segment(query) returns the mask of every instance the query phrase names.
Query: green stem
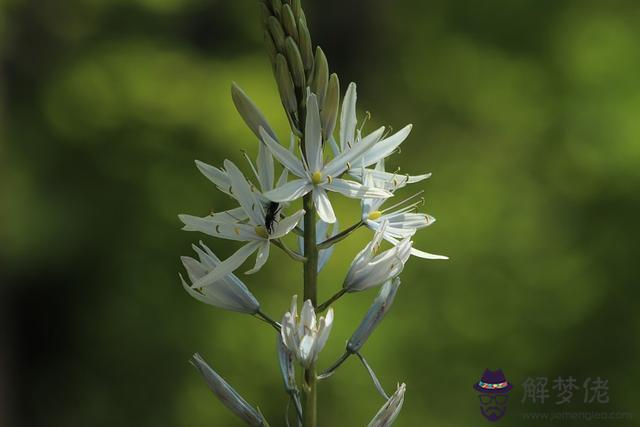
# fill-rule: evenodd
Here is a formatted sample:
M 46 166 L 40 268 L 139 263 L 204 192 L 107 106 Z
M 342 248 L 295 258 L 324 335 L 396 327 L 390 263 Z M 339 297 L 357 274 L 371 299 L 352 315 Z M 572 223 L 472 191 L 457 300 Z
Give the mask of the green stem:
M 318 249 L 316 243 L 316 212 L 311 193 L 303 197 L 303 206 L 305 210 L 304 223 L 304 255 L 306 258 L 304 265 L 304 300 L 310 300 L 313 306 L 317 307 L 317 279 Z M 304 427 L 317 427 L 317 402 L 316 379 L 315 363 L 304 371 L 304 381 L 303 390 L 305 394 L 305 406 L 303 424 Z
M 324 311 L 334 302 L 344 295 L 347 291 L 345 288 L 343 288 L 335 294 L 326 301 L 319 305 L 317 308 L 316 313 L 320 313 Z
M 303 262 L 307 259 L 296 252 L 287 247 L 285 243 L 278 239 L 276 240 L 271 240 L 271 243 L 283 250 L 287 255 L 296 261 Z
M 354 231 L 364 224 L 362 220 L 354 224 L 341 232 L 322 242 L 317 245 L 319 249 L 325 249 L 340 241 L 345 238 L 349 235 Z

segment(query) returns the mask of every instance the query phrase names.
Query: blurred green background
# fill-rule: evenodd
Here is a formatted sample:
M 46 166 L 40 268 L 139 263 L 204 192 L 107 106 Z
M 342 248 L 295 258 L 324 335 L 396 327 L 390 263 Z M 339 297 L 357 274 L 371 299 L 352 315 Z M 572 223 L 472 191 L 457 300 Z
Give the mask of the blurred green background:
M 638 268 L 640 225 L 640 3 L 632 1 L 487 1 L 402 0 L 304 2 L 314 42 L 323 47 L 344 88 L 349 81 L 358 81 L 360 119 L 368 109 L 374 115 L 368 126 L 414 124 L 414 131 L 390 164 L 410 173 L 433 172 L 433 178 L 413 187 L 426 190 L 426 210 L 439 221 L 416 236 L 416 247 L 452 257 L 446 262 L 412 260 L 406 268 L 395 305 L 363 351 L 389 391 L 400 381 L 407 382 L 407 398 L 397 426 L 463 426 L 484 424 L 472 386 L 485 368 L 502 368 L 515 387 L 504 425 L 541 425 L 518 418 L 524 410 L 615 410 L 640 412 Z M 247 316 L 220 311 L 189 298 L 179 285 L 180 255 L 191 255 L 190 244 L 201 238 L 221 256 L 230 255 L 237 245 L 181 231 L 177 213 L 204 214 L 232 206 L 194 167 L 194 158 L 219 166 L 225 157 L 241 163 L 241 148 L 256 153 L 256 140 L 233 109 L 229 89 L 234 80 L 259 104 L 284 140 L 288 130 L 263 47 L 256 0 L 66 0 L 61 2 L 4 0 L 0 7 L 2 133 L 0 141 L 0 426 L 241 426 L 214 398 L 187 360 L 196 350 L 251 402 L 260 406 L 274 426 L 281 424 L 286 399 L 279 376 L 271 329 Z M 353 359 L 320 388 L 321 426 L 365 426 L 382 403 L 361 366 Z M 610 403 L 586 405 L 580 390 L 569 406 L 521 404 L 523 380 L 528 376 L 608 378 Z M 280 317 L 301 287 L 301 268 L 277 250 L 259 274 L 243 278 L 272 316 Z M 343 297 L 336 305 L 336 325 L 319 364 L 324 367 L 336 359 L 376 292 Z M 351 259 L 371 235 L 362 229 L 338 248 L 329 267 L 321 276 L 321 300 L 337 291 Z M 352 224 L 359 208 L 353 200 L 337 201 L 342 225 Z M 632 425 L 634 421 L 593 422 L 589 425 Z

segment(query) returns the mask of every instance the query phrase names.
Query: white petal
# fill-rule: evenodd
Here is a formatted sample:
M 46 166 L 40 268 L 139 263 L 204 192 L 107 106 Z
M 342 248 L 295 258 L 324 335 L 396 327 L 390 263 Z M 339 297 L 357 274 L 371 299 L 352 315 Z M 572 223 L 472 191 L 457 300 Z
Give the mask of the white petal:
M 244 261 L 264 242 L 253 241 L 253 242 L 248 243 L 239 249 L 232 255 L 207 274 L 192 285 L 192 288 L 199 288 L 211 285 L 236 269 L 245 262 Z
M 311 173 L 322 170 L 322 140 L 320 116 L 318 106 L 316 95 L 311 92 L 307 97 L 307 112 L 305 130 L 305 146 L 306 158 Z
M 264 196 L 273 201 L 278 202 L 286 202 L 298 199 L 308 193 L 312 189 L 312 185 L 305 179 L 295 179 L 264 194 Z
M 270 237 L 273 238 L 280 238 L 284 236 L 290 232 L 297 225 L 300 220 L 304 215 L 305 211 L 303 210 L 299 210 L 294 214 L 279 221 Z
M 329 308 L 326 317 L 321 318 L 320 325 L 318 331 L 318 336 L 316 340 L 316 346 L 315 350 L 317 355 L 324 347 L 327 341 L 332 328 L 334 315 L 333 308 Z
M 346 148 L 354 143 L 355 135 L 355 131 L 357 123 L 356 110 L 356 103 L 357 97 L 356 84 L 352 82 L 349 85 L 345 94 L 341 110 L 340 125 L 340 145 L 341 151 L 344 151 Z
M 366 151 L 372 148 L 384 134 L 384 127 L 381 127 L 367 136 L 362 140 L 344 151 L 339 155 L 333 158 L 323 169 L 323 176 L 330 176 L 334 177 L 339 175 L 346 170 L 351 168 L 353 165 L 358 166 L 362 166 L 360 160 Z
M 307 176 L 307 172 L 305 171 L 303 163 L 291 152 L 286 149 L 272 138 L 263 129 L 261 130 L 262 140 L 279 162 L 297 176 L 301 178 Z
M 206 217 L 202 218 L 190 215 L 182 214 L 178 216 L 185 225 L 182 230 L 189 231 L 199 231 L 211 236 L 238 241 L 263 240 L 255 232 L 254 227 L 248 224 L 234 223 L 230 223 L 225 220 L 217 220 L 211 217 Z
M 415 248 L 411 248 L 411 255 L 413 255 L 420 258 L 436 260 L 448 260 L 449 258 L 448 256 L 440 255 L 429 253 L 419 250 Z
M 299 345 L 298 354 L 301 364 L 305 367 L 309 367 L 313 363 L 313 359 L 315 343 L 315 339 L 309 335 L 305 335 L 302 339 Z
M 275 174 L 273 156 L 268 148 L 263 143 L 259 143 L 257 163 L 257 166 L 260 182 L 262 192 L 270 191 L 273 187 Z
M 320 219 L 328 223 L 332 223 L 336 222 L 335 214 L 329 199 L 324 189 L 318 187 L 313 189 L 313 200 Z
M 337 192 L 351 198 L 357 198 L 361 199 L 366 198 L 388 198 L 393 196 L 393 193 L 380 188 L 368 187 L 354 181 L 336 178 L 322 185 L 322 187 L 330 191 Z
M 394 134 L 377 143 L 371 150 L 364 154 L 363 158 L 364 167 L 369 166 L 390 155 L 408 136 L 412 127 L 411 123 Z
M 229 190 L 231 185 L 227 173 L 216 167 L 205 163 L 195 159 L 196 166 L 204 176 L 216 185 L 218 189 L 230 195 Z
M 225 160 L 224 165 L 231 181 L 232 191 L 233 196 L 243 208 L 253 224 L 254 225 L 264 225 L 264 220 L 265 214 L 261 203 L 259 202 L 242 172 L 230 160 Z
M 256 258 L 256 262 L 253 268 L 247 271 L 246 274 L 252 274 L 260 270 L 267 260 L 269 256 L 270 244 L 267 240 L 259 247 Z

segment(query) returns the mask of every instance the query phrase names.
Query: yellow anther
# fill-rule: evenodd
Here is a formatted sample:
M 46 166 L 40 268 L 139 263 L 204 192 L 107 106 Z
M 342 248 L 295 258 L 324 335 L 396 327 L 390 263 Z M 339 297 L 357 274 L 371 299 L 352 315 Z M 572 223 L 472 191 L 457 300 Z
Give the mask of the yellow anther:
M 261 237 L 267 239 L 269 238 L 269 235 L 265 227 L 260 225 L 261 226 L 256 226 L 255 229 L 256 234 Z
M 329 184 L 331 184 L 333 179 L 332 177 L 328 175 L 327 178 Z
M 240 234 L 240 229 L 238 227 L 234 227 L 234 230 L 235 234 L 239 236 Z
M 318 171 L 317 171 L 312 174 L 311 180 L 314 185 L 317 185 L 321 183 L 322 181 L 322 174 Z
M 379 219 L 382 215 L 382 212 L 378 210 L 374 211 L 373 211 L 368 215 L 368 219 L 371 220 L 375 220 Z

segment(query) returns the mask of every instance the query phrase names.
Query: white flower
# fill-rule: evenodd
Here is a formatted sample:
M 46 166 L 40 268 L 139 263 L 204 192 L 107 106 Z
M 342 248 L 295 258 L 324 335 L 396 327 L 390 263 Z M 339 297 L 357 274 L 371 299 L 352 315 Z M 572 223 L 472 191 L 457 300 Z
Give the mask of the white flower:
M 253 295 L 242 282 L 233 274 L 231 273 L 210 285 L 197 289 L 191 289 L 180 273 L 180 278 L 184 288 L 191 296 L 200 301 L 217 307 L 233 311 L 251 314 L 257 313 L 260 307 L 259 303 Z M 181 259 L 191 283 L 196 282 L 216 267 L 221 262 L 216 256 L 204 243 L 200 242 L 201 248 L 195 245 L 191 246 L 198 253 L 199 261 L 193 258 L 185 256 Z
M 396 391 L 382 407 L 369 424 L 368 427 L 390 427 L 396 419 L 402 407 L 404 400 L 404 396 L 406 389 L 406 385 L 403 383 L 398 386 Z
M 255 187 L 251 186 L 256 196 L 265 209 L 271 201 L 262 194 L 274 188 L 274 178 L 275 174 L 273 157 L 270 151 L 260 142 L 256 164 L 257 169 L 244 151 L 243 153 L 255 176 L 259 186 L 259 192 Z M 231 181 L 228 173 L 224 170 L 198 160 L 195 161 L 197 167 L 203 175 L 213 183 L 219 190 L 234 198 L 230 191 L 231 187 Z M 234 219 L 238 221 L 244 221 L 249 218 L 242 207 L 232 209 L 217 213 L 212 213 L 210 216 L 214 218 L 226 218 L 227 220 Z M 288 174 L 288 170 L 284 167 L 277 181 L 278 186 L 282 185 L 287 182 Z M 292 133 L 291 138 L 290 151 L 293 151 L 294 143 L 294 137 Z
M 329 141 L 335 156 L 353 149 L 370 138 L 371 134 L 363 138 L 361 129 L 357 129 L 356 104 L 357 97 L 356 84 L 352 82 L 348 87 L 343 101 L 340 118 L 339 143 L 339 147 L 333 137 Z M 392 154 L 407 137 L 410 133 L 412 128 L 411 124 L 404 127 L 397 132 L 385 138 L 377 138 L 372 148 L 367 150 L 358 161 L 352 162 L 348 169 L 350 174 L 353 168 L 364 168 L 374 164 Z
M 403 269 L 406 262 L 410 256 L 412 241 L 408 237 L 395 246 L 377 255 L 378 250 L 384 235 L 385 229 L 388 225 L 385 221 L 376 232 L 371 242 L 354 258 L 343 284 L 343 288 L 348 292 L 355 292 L 376 286 L 384 282 L 397 276 Z
M 321 317 L 317 321 L 313 306 L 310 300 L 305 301 L 299 318 L 297 314 L 297 295 L 293 295 L 290 311 L 285 313 L 282 320 L 281 332 L 283 341 L 288 350 L 292 352 L 304 367 L 307 368 L 317 360 L 317 356 L 326 344 L 332 327 L 333 317 L 333 308 L 328 309 L 326 317 Z
M 266 211 L 240 170 L 230 160 L 225 160 L 224 166 L 231 185 L 229 192 L 239 203 L 247 222 L 241 222 L 236 218 L 230 215 L 220 215 L 201 218 L 189 215 L 179 215 L 180 220 L 185 224 L 184 230 L 191 231 L 200 231 L 212 236 L 232 240 L 249 242 L 193 284 L 192 288 L 201 288 L 212 284 L 234 271 L 253 253 L 257 251 L 255 267 L 245 273 L 250 274 L 257 272 L 268 259 L 271 239 L 278 239 L 289 233 L 293 229 L 304 214 L 303 209 L 290 216 L 282 219 L 270 228 L 265 222 Z
M 435 222 L 435 218 L 429 215 L 423 213 L 411 212 L 423 202 L 421 200 L 411 202 L 423 192 L 420 192 L 404 200 L 386 208 L 382 209 L 382 206 L 386 200 L 382 199 L 378 199 L 366 198 L 361 201 L 362 211 L 362 220 L 366 227 L 374 231 L 380 230 L 383 222 L 387 223 L 383 235 L 384 239 L 395 245 L 399 243 L 400 239 L 405 239 L 414 235 L 417 230 L 429 226 Z M 363 180 L 365 185 L 384 188 L 390 182 L 383 179 L 375 178 L 375 174 L 365 169 Z M 427 259 L 449 259 L 445 256 L 433 254 L 411 247 L 411 255 Z
M 272 138 L 266 130 L 261 129 L 260 133 L 263 141 L 277 159 L 298 178 L 265 193 L 266 197 L 275 202 L 285 202 L 297 199 L 312 191 L 314 204 L 318 212 L 319 218 L 328 223 L 334 223 L 336 219 L 333 209 L 326 191 L 334 191 L 351 198 L 376 197 L 390 197 L 391 193 L 383 189 L 371 189 L 357 182 L 338 178 L 343 173 L 349 169 L 354 162 L 360 162 L 363 156 L 381 138 L 385 128 L 380 128 L 352 148 L 348 148 L 324 165 L 321 124 L 316 95 L 309 92 L 307 96 L 307 114 L 305 130 L 305 150 L 304 163 Z

